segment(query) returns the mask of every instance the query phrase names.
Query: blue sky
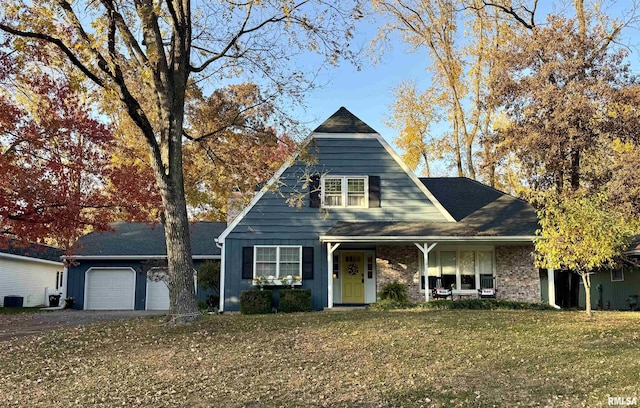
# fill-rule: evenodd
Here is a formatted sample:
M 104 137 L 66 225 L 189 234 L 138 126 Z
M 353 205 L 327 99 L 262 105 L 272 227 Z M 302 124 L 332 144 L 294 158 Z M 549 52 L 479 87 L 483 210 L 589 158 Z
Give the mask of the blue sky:
M 362 68 L 359 72 L 354 66 L 344 63 L 323 73 L 319 80 L 319 84 L 325 84 L 322 88 L 309 92 L 306 98 L 307 111 L 296 110 L 296 118 L 305 122 L 309 130 L 313 129 L 333 113 L 342 105 L 376 130 L 392 144 L 398 132 L 384 124 L 384 118 L 389 115 L 390 107 L 394 101 L 392 89 L 403 81 L 414 80 L 419 86 L 426 88 L 430 83 L 430 76 L 426 69 L 430 61 L 426 50 L 415 52 L 409 52 L 409 47 L 396 37 L 391 42 L 392 49 L 384 54 L 378 65 L 372 65 L 367 55 L 362 55 Z M 629 61 L 636 72 L 640 72 L 640 63 L 637 40 L 638 30 L 631 28 L 625 31 L 622 42 L 630 46 Z M 377 23 L 365 22 L 359 26 L 356 42 L 364 46 L 376 35 L 377 25 L 384 23 L 379 17 Z M 561 6 L 559 2 L 549 2 L 545 0 L 540 2 L 536 20 L 538 24 L 543 24 L 547 9 L 562 13 L 573 11 L 572 5 Z M 607 1 L 605 5 L 609 16 L 624 15 L 630 6 L 630 1 Z M 444 165 L 433 168 L 435 175 L 453 175 Z

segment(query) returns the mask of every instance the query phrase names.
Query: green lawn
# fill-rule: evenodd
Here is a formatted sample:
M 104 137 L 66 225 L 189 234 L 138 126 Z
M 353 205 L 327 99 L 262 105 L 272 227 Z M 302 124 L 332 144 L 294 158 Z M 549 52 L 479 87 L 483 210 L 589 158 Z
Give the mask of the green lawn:
M 209 316 L 196 323 L 179 328 L 163 325 L 159 319 L 146 319 L 93 325 L 0 343 L 0 406 L 194 406 L 198 407 L 355 406 L 369 407 L 384 406 L 418 407 L 423 406 L 607 406 L 607 396 L 640 397 L 640 313 L 600 312 L 589 322 L 582 313 L 546 311 L 443 311 L 339 312 L 254 316 Z

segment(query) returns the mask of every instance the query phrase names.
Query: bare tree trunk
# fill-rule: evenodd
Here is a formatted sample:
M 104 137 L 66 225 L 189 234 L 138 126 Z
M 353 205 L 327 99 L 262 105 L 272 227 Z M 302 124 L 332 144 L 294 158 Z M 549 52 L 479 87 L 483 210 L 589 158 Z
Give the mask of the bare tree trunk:
M 191 256 L 191 247 L 186 205 L 183 194 L 178 193 L 179 188 L 169 187 L 162 195 L 165 218 L 165 235 L 167 250 L 167 258 L 169 274 L 170 310 L 173 320 L 177 323 L 183 323 L 197 319 L 199 315 L 196 300 L 194 276 L 194 269 Z
M 589 318 L 592 318 L 593 316 L 591 304 L 591 295 L 590 291 L 591 287 L 590 274 L 587 272 L 580 271 L 579 274 L 581 276 L 583 283 L 585 294 L 585 305 L 586 313 Z
M 426 177 L 431 177 L 430 167 L 429 162 L 429 158 L 427 152 L 423 149 L 422 153 L 423 159 L 425 163 L 425 173 Z
M 462 164 L 461 151 L 460 143 L 459 138 L 460 138 L 459 131 L 459 125 L 456 114 L 454 117 L 454 121 L 453 123 L 454 127 L 453 131 L 454 141 L 454 145 L 456 160 L 456 164 L 458 172 L 458 177 L 464 177 L 464 173 Z

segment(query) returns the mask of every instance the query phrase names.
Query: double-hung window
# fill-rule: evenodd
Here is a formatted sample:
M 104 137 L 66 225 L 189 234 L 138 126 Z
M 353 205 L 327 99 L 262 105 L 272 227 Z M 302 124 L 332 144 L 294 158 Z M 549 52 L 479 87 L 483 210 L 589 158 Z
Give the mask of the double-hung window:
M 254 246 L 254 278 L 260 277 L 274 279 L 285 278 L 289 276 L 295 279 L 296 277 L 301 278 L 302 272 L 302 246 Z
M 322 180 L 322 189 L 323 207 L 328 208 L 342 207 L 363 208 L 368 208 L 368 177 L 364 176 L 325 176 Z

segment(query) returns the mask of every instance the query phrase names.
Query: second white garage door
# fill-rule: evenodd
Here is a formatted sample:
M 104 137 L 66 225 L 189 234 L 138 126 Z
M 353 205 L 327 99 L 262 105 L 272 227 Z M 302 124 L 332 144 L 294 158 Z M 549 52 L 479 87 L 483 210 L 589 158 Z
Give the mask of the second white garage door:
M 135 273 L 131 268 L 113 269 L 100 269 L 96 268 L 88 271 L 86 275 L 85 296 L 86 309 L 91 310 L 133 310 L 135 298 Z
M 147 280 L 146 310 L 169 310 L 170 306 L 169 290 L 166 283 L 162 281 L 157 281 Z

